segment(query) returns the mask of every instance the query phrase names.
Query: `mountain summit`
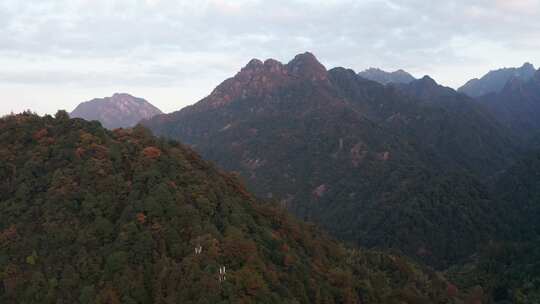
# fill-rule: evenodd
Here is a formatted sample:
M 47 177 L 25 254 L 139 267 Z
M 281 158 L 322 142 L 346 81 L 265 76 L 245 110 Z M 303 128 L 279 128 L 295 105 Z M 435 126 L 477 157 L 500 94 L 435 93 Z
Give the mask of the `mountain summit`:
M 328 73 L 326 69 L 317 59 L 313 54 L 308 52 L 298 55 L 288 63 L 284 64 L 274 59 L 267 59 L 264 62 L 258 59 L 252 59 L 233 77 L 226 80 L 221 84 L 207 97 L 196 106 L 201 109 L 216 108 L 226 105 L 235 100 L 240 100 L 252 97 L 262 96 L 269 92 L 294 82 L 311 81 L 325 81 L 328 77 Z
M 89 121 L 94 120 L 100 121 L 104 127 L 111 129 L 124 127 L 132 127 L 140 121 L 144 119 L 148 119 L 163 112 L 145 100 L 125 93 L 115 93 L 112 97 L 98 98 L 79 104 L 70 115 L 72 118 L 82 118 Z

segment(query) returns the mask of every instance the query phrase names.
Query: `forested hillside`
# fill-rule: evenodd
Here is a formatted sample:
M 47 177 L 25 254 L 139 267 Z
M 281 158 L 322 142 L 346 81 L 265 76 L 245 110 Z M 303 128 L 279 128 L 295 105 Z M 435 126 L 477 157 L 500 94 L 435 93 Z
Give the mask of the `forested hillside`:
M 253 60 L 236 75 L 222 83 L 206 98 L 194 105 L 174 113 L 159 116 L 144 122 L 155 134 L 180 140 L 191 145 L 206 158 L 229 170 L 239 172 L 249 188 L 261 197 L 278 201 L 300 217 L 315 221 L 336 236 L 353 244 L 372 247 L 397 249 L 439 268 L 466 257 L 493 238 L 504 234 L 508 224 L 496 218 L 497 209 L 482 181 L 508 167 L 517 147 L 505 128 L 471 99 L 450 89 L 441 87 L 428 77 L 399 87 L 387 86 L 364 79 L 351 70 L 337 68 L 327 71 L 311 53 L 297 55 L 288 65 L 270 59 L 264 62 Z
M 439 274 L 415 265 L 400 256 L 364 250 L 348 250 L 313 227 L 296 221 L 281 210 L 260 203 L 232 176 L 215 168 L 191 150 L 176 142 L 155 139 L 144 128 L 105 130 L 99 123 L 69 118 L 66 112 L 58 112 L 55 117 L 40 117 L 30 113 L 8 116 L 0 119 L 0 284 L 0 302 L 5 303 L 460 303 L 459 298 L 474 300 L 478 295 L 459 292 Z
M 503 242 L 495 242 L 484 248 L 468 262 L 463 265 L 457 265 L 448 270 L 448 275 L 462 288 L 468 289 L 472 286 L 483 286 L 490 299 L 496 303 L 506 303 L 531 304 L 540 302 L 540 153 L 536 152 L 523 157 L 497 180 L 494 191 L 504 207 L 506 217 L 511 218 L 512 226 L 512 237 Z

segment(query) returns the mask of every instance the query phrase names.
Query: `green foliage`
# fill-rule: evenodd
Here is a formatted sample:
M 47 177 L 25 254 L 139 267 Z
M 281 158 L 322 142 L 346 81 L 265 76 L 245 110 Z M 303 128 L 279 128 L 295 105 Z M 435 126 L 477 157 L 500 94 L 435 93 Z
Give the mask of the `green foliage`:
M 204 157 L 229 170 L 238 172 L 250 190 L 262 198 L 269 198 L 285 206 L 297 216 L 315 222 L 340 239 L 355 245 L 399 250 L 407 255 L 441 269 L 470 255 L 495 236 L 503 234 L 504 225 L 493 218 L 497 211 L 483 180 L 508 165 L 515 150 L 515 144 L 504 128 L 470 99 L 451 90 L 437 87 L 428 87 L 429 94 L 412 85 L 410 94 L 363 79 L 350 70 L 337 68 L 328 72 L 328 82 L 285 80 L 284 84 L 259 94 L 247 95 L 215 108 L 207 106 L 217 101 L 210 96 L 192 107 L 168 115 L 168 119 L 156 119 L 145 122 L 156 134 L 193 144 Z M 227 82 L 220 89 L 227 90 Z
M 24 114 L 0 118 L 0 259 L 0 303 L 360 303 L 380 303 L 379 299 L 392 298 L 402 302 L 406 294 L 393 291 L 404 290 L 418 298 L 437 299 L 437 303 L 451 303 L 451 299 L 439 296 L 445 289 L 432 283 L 426 271 L 405 260 L 396 263 L 393 256 L 367 251 L 348 252 L 340 245 L 313 227 L 296 221 L 283 211 L 260 203 L 233 177 L 215 168 L 189 149 L 177 143 L 155 139 L 143 128 L 109 131 L 102 129 L 98 124 L 77 119 L 68 119 L 61 113 L 55 118 Z M 226 280 L 218 271 L 226 266 Z M 194 252 L 200 245 L 202 252 Z

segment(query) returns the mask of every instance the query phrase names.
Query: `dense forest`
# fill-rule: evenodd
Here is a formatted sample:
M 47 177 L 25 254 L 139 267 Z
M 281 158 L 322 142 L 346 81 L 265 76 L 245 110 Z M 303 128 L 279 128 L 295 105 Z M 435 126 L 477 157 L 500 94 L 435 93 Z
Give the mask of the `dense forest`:
M 475 99 L 438 84 L 428 76 L 410 82 L 384 85 L 363 78 L 351 70 L 336 68 L 327 71 L 312 54 L 304 53 L 285 65 L 273 60 L 262 61 L 253 60 L 236 75 L 220 84 L 209 96 L 190 107 L 142 122 L 158 135 L 181 140 L 226 170 L 235 171 L 252 191 L 259 197 L 285 207 L 301 218 L 315 222 L 331 234 L 351 245 L 401 253 L 416 261 L 445 272 L 460 289 L 481 293 L 475 286 L 482 286 L 487 303 L 536 303 L 538 299 L 538 239 L 540 212 L 538 198 L 540 163 L 537 157 L 523 155 L 540 148 L 535 120 L 538 115 L 539 71 L 528 79 L 513 79 L 498 92 Z
M 401 255 L 361 249 L 349 249 L 334 241 L 312 225 L 299 222 L 280 209 L 259 202 L 231 175 L 217 169 L 190 149 L 176 142 L 156 139 L 144 128 L 105 130 L 99 123 L 69 118 L 66 112 L 60 111 L 55 117 L 27 113 L 0 118 L 0 276 L 0 302 L 5 303 L 474 303 L 485 296 L 478 287 L 461 291 L 439 273 L 418 265 Z
M 212 160 L 227 170 L 239 172 L 249 188 L 262 198 L 276 200 L 293 212 L 298 217 L 316 222 L 337 237 L 352 244 L 376 248 L 395 249 L 437 268 L 442 269 L 467 257 L 493 238 L 507 233 L 508 223 L 497 218 L 498 208 L 483 181 L 509 166 L 513 157 L 519 151 L 519 145 L 502 125 L 480 105 L 464 95 L 438 85 L 428 77 L 398 86 L 387 86 L 362 78 L 351 70 L 337 68 L 327 71 L 310 53 L 299 55 L 286 65 L 268 59 L 265 63 L 252 61 L 235 76 L 225 81 L 206 98 L 192 106 L 171 114 L 159 116 L 144 122 L 154 133 L 190 144 L 207 159 Z

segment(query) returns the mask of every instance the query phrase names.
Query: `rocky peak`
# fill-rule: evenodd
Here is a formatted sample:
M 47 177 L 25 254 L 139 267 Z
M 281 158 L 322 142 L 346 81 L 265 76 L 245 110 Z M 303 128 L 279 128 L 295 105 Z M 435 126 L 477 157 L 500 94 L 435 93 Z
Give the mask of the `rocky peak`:
M 302 54 L 296 55 L 294 59 L 290 61 L 287 65 L 288 70 L 290 74 L 299 77 L 309 79 L 314 81 L 319 80 L 323 80 L 327 79 L 328 74 L 326 69 L 317 59 L 311 52 L 306 52 Z
M 285 65 L 274 59 L 268 59 L 263 62 L 258 59 L 253 59 L 234 76 L 225 81 L 221 84 L 204 100 L 202 104 L 212 107 L 217 107 L 228 103 L 234 100 L 261 95 L 278 87 L 283 86 L 298 80 L 318 81 L 327 79 L 327 72 L 325 67 L 310 53 L 305 53 L 296 56 L 292 61 Z

